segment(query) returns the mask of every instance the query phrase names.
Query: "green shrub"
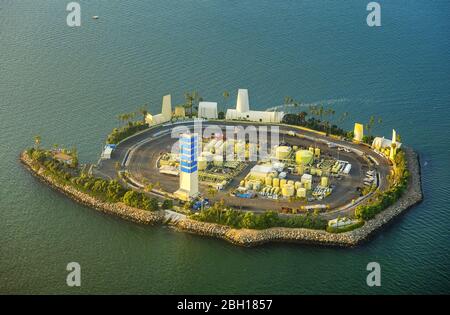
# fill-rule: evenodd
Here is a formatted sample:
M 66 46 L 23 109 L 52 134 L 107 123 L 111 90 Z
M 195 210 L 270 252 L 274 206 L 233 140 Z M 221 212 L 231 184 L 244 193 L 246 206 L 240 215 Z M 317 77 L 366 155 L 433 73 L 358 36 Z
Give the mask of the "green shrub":
M 173 207 L 173 201 L 170 199 L 165 199 L 162 204 L 162 209 L 172 209 Z
M 341 233 L 351 231 L 361 227 L 366 223 L 362 220 L 352 224 L 341 227 L 333 227 L 327 226 L 326 231 L 330 233 Z
M 114 128 L 112 132 L 108 135 L 107 139 L 107 143 L 110 144 L 116 144 L 122 140 L 142 130 L 148 129 L 148 125 L 142 121 L 138 121 L 136 122 L 131 122 L 128 124 L 120 128 Z

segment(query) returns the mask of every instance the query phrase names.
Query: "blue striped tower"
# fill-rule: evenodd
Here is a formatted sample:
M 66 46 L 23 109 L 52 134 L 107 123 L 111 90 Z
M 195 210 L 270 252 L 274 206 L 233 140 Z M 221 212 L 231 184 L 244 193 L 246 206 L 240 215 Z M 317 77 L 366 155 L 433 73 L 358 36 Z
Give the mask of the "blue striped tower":
M 197 163 L 198 151 L 198 135 L 185 133 L 180 135 L 179 145 L 180 149 L 180 185 L 179 189 L 174 193 L 177 197 L 183 200 L 189 200 L 196 197 L 199 193 L 198 186 L 198 167 Z

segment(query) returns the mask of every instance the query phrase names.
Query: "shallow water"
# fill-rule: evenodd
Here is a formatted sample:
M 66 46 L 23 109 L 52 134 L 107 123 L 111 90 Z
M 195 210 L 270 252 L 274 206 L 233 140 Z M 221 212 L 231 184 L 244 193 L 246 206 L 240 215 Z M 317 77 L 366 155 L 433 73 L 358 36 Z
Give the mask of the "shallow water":
M 369 28 L 365 23 L 365 1 L 192 1 L 80 1 L 83 15 L 81 28 L 68 28 L 65 23 L 65 3 L 59 1 L 1 0 L 0 9 L 0 293 L 354 293 L 441 293 L 450 291 L 448 182 L 449 172 L 448 142 L 450 87 L 449 1 L 391 1 L 382 3 L 382 28 Z M 101 214 L 77 204 L 37 181 L 18 164 L 17 157 L 22 149 L 32 144 L 34 134 L 40 134 L 45 145 L 58 144 L 77 147 L 84 162 L 97 161 L 107 133 L 118 124 L 116 116 L 148 102 L 152 110 L 158 110 L 162 95 L 170 92 L 175 102 L 183 102 L 183 92 L 196 89 L 207 99 L 221 102 L 224 89 L 233 93 L 227 103 L 233 103 L 239 87 L 249 89 L 252 107 L 263 109 L 281 104 L 286 94 L 299 99 L 305 104 L 320 103 L 332 106 L 339 112 L 350 111 L 351 117 L 343 124 L 350 129 L 354 120 L 366 122 L 372 113 L 384 121 L 374 132 L 389 136 L 394 126 L 406 145 L 414 147 L 421 155 L 425 199 L 368 243 L 355 249 L 316 248 L 308 246 L 277 244 L 249 249 L 238 248 L 221 241 L 175 232 L 165 227 L 144 227 Z M 82 265 L 82 286 L 76 290 L 65 285 L 66 263 L 76 261 Z M 382 265 L 382 287 L 373 289 L 366 286 L 366 264 L 375 260 Z M 100 15 L 100 20 L 91 20 L 92 15 Z

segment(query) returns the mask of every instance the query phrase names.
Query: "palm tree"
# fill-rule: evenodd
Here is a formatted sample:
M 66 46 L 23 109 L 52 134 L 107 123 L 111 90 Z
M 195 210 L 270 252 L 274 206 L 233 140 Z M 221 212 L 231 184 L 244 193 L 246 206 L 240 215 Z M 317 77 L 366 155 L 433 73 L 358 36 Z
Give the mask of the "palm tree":
M 346 120 L 348 116 L 348 112 L 344 112 L 340 117 L 338 122 L 340 126 L 345 120 Z
M 372 115 L 369 119 L 369 121 L 366 125 L 366 128 L 368 132 L 368 137 L 370 138 L 372 130 L 376 122 L 381 125 L 382 121 L 381 117 L 376 120 L 375 116 Z
M 143 117 L 143 123 L 145 123 L 146 116 L 147 116 L 148 112 L 147 108 L 149 106 L 146 104 L 142 105 L 138 110 L 138 111 Z
M 194 100 L 193 95 L 191 93 L 187 92 L 184 93 L 185 101 L 185 108 L 189 109 L 189 117 L 192 117 L 192 108 Z
M 208 187 L 207 194 L 212 200 L 216 195 L 217 193 L 217 190 L 215 188 L 211 187 L 209 189 Z
M 39 149 L 41 142 L 41 136 L 37 135 L 34 136 L 35 149 Z
M 224 103 L 223 111 L 225 111 L 227 107 L 227 100 L 230 96 L 230 94 L 226 89 L 223 93 Z

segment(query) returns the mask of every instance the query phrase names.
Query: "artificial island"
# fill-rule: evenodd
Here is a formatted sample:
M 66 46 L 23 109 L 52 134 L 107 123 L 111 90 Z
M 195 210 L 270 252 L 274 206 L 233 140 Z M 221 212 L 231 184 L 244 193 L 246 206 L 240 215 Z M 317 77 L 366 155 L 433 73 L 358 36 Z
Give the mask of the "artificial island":
M 142 119 L 134 120 L 135 113 L 119 115 L 124 125 L 111 131 L 97 164 L 79 164 L 76 150 L 56 147 L 49 149 L 42 149 L 40 136 L 35 138 L 35 146 L 21 153 L 21 161 L 37 177 L 79 202 L 108 213 L 143 224 L 167 224 L 182 231 L 225 239 L 238 245 L 249 246 L 274 241 L 292 241 L 327 245 L 354 246 L 368 239 L 376 231 L 408 208 L 422 200 L 419 160 L 415 152 L 402 144 L 394 129 L 391 139 L 371 135 L 374 117 L 367 124 L 355 123 L 352 132 L 345 131 L 332 122 L 334 110 L 312 105 L 308 112 L 288 113 L 281 111 L 252 111 L 247 89 L 238 89 L 235 108 L 221 111 L 217 102 L 205 102 L 195 93 L 186 93 L 186 104 L 172 108 L 171 94 L 163 97 L 161 113 L 154 115 L 141 108 Z M 297 107 L 298 102 L 287 96 L 284 106 Z

